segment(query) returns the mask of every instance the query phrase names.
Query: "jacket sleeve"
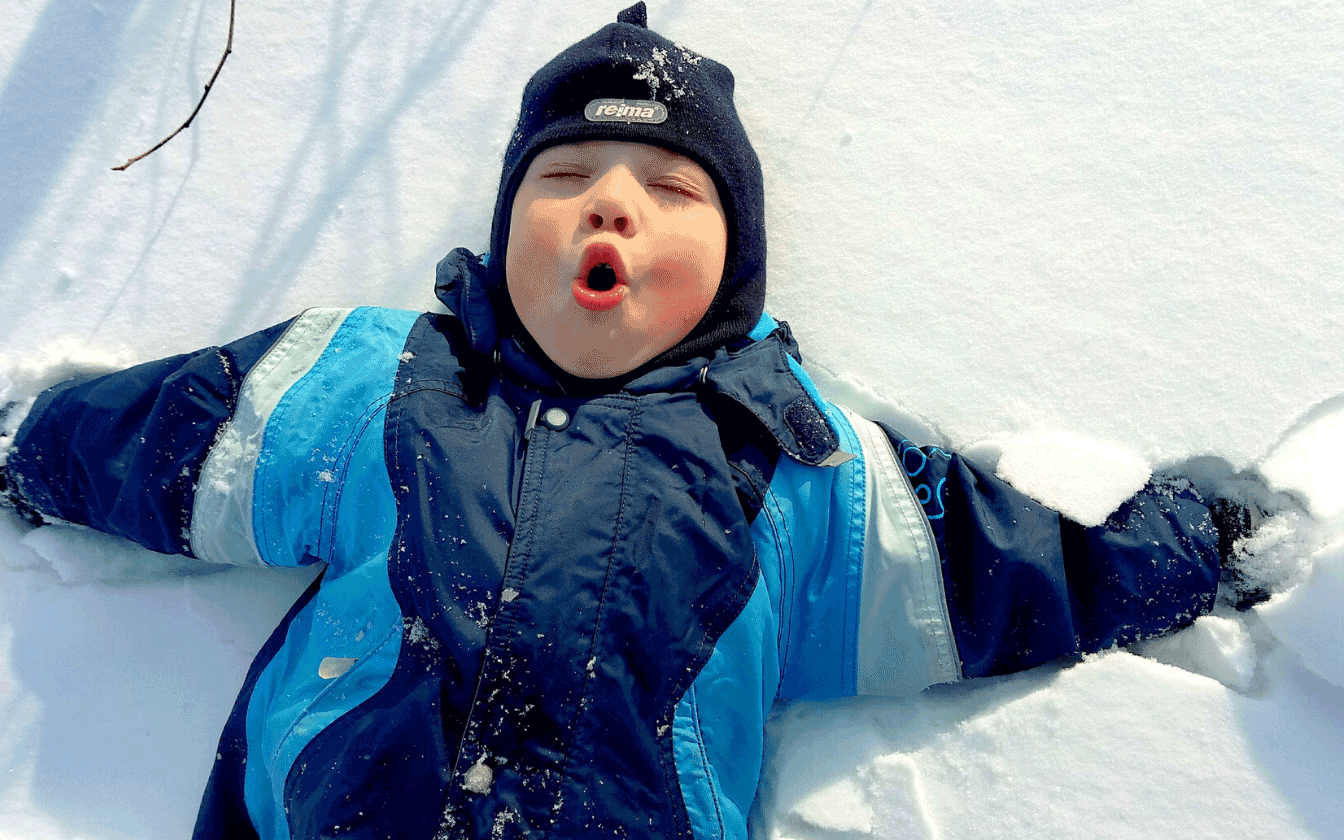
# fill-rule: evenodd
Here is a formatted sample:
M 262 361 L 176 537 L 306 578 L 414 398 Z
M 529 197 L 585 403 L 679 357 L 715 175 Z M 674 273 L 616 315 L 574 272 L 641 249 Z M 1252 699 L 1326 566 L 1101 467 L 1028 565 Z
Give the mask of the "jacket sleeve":
M 190 516 L 201 467 L 215 439 L 236 409 L 244 379 L 291 324 L 287 321 L 227 345 L 153 361 L 107 375 L 78 377 L 58 384 L 40 394 L 17 431 L 5 467 L 8 486 L 22 508 L 41 516 L 76 523 L 129 539 L 160 553 L 190 555 Z
M 21 503 L 42 516 L 79 523 L 129 539 L 158 552 L 185 554 L 213 562 L 243 565 L 297 565 L 364 550 L 363 541 L 382 539 L 390 529 L 392 514 L 368 500 L 389 495 L 380 424 L 415 312 L 361 308 L 308 310 L 297 318 L 227 345 L 145 364 L 111 375 L 67 381 L 43 393 L 19 429 L 4 470 Z M 340 511 L 353 512 L 357 525 L 338 533 Z
M 1187 625 L 1213 607 L 1219 575 L 1217 536 L 1206 507 L 1188 482 L 1178 479 L 1155 480 L 1121 506 L 1099 527 L 1084 527 L 1039 504 L 969 460 L 937 447 L 918 447 L 887 426 L 851 417 L 863 450 L 867 531 L 859 610 L 858 693 L 902 693 L 922 686 L 894 676 L 884 662 L 893 640 L 918 636 L 919 660 L 928 662 L 919 676 L 924 685 L 951 679 L 998 675 L 1171 632 Z M 955 657 L 952 667 L 934 660 Z

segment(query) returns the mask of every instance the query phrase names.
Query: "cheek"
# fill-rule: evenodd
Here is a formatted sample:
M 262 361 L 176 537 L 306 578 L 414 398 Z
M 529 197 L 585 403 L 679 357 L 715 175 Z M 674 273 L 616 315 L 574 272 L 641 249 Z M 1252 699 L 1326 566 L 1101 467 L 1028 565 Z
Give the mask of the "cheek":
M 669 253 L 665 262 L 667 282 L 661 288 L 657 320 L 663 324 L 661 331 L 678 341 L 695 326 L 705 314 L 718 289 L 722 271 L 722 258 L 716 262 L 701 251 L 687 251 L 679 253 Z
M 553 248 L 559 236 L 559 224 L 554 214 L 529 213 L 523 225 L 522 238 L 528 247 L 537 248 Z
M 514 213 L 511 223 L 505 262 L 506 282 L 511 293 L 516 294 L 515 290 L 533 290 L 545 282 L 557 265 L 559 228 L 553 220 L 534 210 Z
M 666 275 L 670 281 L 668 303 L 684 317 L 697 320 L 708 307 L 717 292 L 724 273 L 726 254 L 726 235 L 720 225 L 688 225 L 685 229 L 686 235 L 679 237 L 675 245 L 665 252 Z
M 725 218 L 721 210 L 705 208 L 698 214 L 692 223 L 686 226 L 688 244 L 695 254 L 697 271 L 716 289 L 718 284 L 724 273 L 727 250 L 727 232 Z

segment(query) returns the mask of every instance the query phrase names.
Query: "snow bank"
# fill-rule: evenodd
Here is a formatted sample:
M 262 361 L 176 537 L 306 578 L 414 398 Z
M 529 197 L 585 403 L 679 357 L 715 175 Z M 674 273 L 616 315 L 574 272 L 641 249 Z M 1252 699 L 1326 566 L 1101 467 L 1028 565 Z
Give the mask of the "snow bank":
M 180 838 L 189 836 L 218 737 L 253 654 L 311 578 L 312 571 L 234 569 L 212 575 L 108 583 L 89 580 L 72 586 L 39 567 L 21 572 L 0 568 L 0 642 L 5 642 L 0 675 L 0 840 L 36 840 Z
M 1312 771 L 1325 774 L 1306 788 L 1284 784 L 1278 773 L 1288 761 L 1276 756 L 1275 739 L 1327 724 L 1318 712 L 1299 724 L 1291 715 L 1316 697 L 1295 681 L 1309 678 L 1289 663 L 1277 663 L 1274 699 L 1249 699 L 1203 677 L 1120 651 L 1065 669 L 1046 668 L 1024 675 L 931 691 L 914 700 L 792 705 L 774 718 L 776 754 L 763 827 L 771 838 L 803 840 L 854 836 L 927 838 L 1118 837 L 1231 837 L 1281 840 L 1330 836 L 1344 808 L 1323 792 L 1344 781 L 1344 771 L 1327 761 L 1311 761 Z M 1325 732 L 1324 751 L 1305 746 L 1311 756 L 1338 755 L 1344 736 Z
M 1279 595 L 1256 610 L 1272 633 L 1321 679 L 1344 688 L 1344 480 L 1344 398 L 1328 400 L 1309 411 L 1285 433 L 1258 467 L 1272 485 L 1301 499 L 1319 524 L 1310 530 L 1315 541 L 1324 545 L 1302 546 L 1292 542 L 1308 534 L 1306 527 L 1269 529 L 1250 544 L 1251 550 L 1259 550 L 1267 558 L 1261 567 L 1266 577 L 1286 568 Z M 1293 562 L 1306 553 L 1305 561 Z
M 1312 514 L 1321 519 L 1333 519 L 1344 510 L 1344 455 L 1344 395 L 1327 400 L 1306 413 L 1286 431 L 1258 466 L 1259 470 L 1276 489 L 1298 493 L 1303 498 Z
M 1288 592 L 1276 597 L 1256 610 L 1272 634 L 1298 657 L 1303 665 L 1320 678 L 1344 689 L 1344 543 L 1337 542 L 1319 552 L 1314 558 L 1308 578 Z
M 1191 627 L 1173 635 L 1140 643 L 1131 648 L 1132 652 L 1187 671 L 1208 676 L 1234 691 L 1248 694 L 1255 688 L 1259 659 L 1252 631 L 1245 617 L 1222 608 L 1216 613 L 1199 617 Z

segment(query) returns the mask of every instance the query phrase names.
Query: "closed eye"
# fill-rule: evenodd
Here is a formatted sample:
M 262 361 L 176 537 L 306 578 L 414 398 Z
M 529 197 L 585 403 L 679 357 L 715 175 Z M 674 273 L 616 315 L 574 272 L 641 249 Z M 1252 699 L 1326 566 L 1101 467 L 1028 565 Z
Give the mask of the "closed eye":
M 570 170 L 559 170 L 542 173 L 541 177 L 545 179 L 581 178 L 585 179 L 590 176 L 583 172 Z
M 704 194 L 699 188 L 692 184 L 676 179 L 662 179 L 651 184 L 654 188 L 689 199 L 699 201 L 704 199 Z

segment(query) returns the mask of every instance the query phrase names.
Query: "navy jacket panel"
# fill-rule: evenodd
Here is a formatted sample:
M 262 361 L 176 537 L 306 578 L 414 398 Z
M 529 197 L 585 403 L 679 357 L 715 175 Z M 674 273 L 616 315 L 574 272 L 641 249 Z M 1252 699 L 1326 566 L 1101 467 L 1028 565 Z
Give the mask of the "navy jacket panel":
M 1164 634 L 1190 623 L 1213 608 L 1220 572 L 1217 535 L 1206 506 L 1187 480 L 1159 477 L 1114 511 L 1103 526 L 1086 528 L 1065 519 L 1061 532 L 1079 652 L 1093 652 Z M 1133 605 L 1142 600 L 1148 607 L 1136 613 Z

